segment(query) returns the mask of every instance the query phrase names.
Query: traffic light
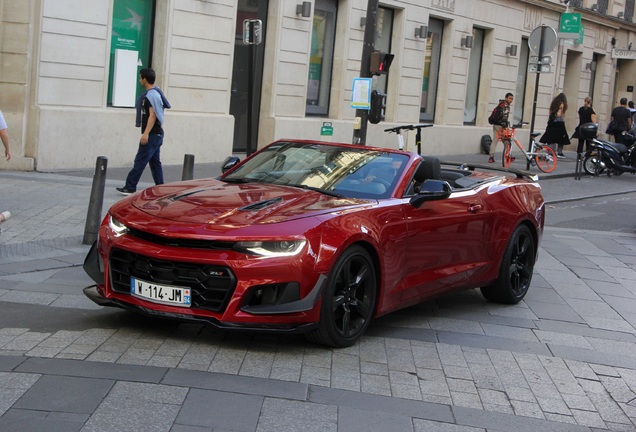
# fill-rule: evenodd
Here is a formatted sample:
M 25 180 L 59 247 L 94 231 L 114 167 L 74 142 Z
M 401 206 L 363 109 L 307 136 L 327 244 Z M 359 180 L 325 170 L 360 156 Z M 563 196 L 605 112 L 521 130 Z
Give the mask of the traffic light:
M 384 115 L 386 104 L 386 94 L 383 93 L 376 90 L 372 90 L 371 94 L 370 109 L 368 114 L 368 118 L 369 122 L 373 124 L 377 124 L 384 120 Z
M 393 60 L 394 56 L 393 54 L 386 53 L 379 51 L 372 51 L 370 59 L 370 73 L 373 75 L 378 75 L 387 74 L 390 66 Z

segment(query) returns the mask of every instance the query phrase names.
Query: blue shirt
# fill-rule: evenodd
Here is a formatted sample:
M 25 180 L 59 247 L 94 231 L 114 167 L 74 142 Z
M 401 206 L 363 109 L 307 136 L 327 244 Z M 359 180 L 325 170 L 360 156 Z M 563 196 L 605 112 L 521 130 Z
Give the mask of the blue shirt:
M 164 107 L 161 96 L 158 91 L 148 91 L 145 96 L 153 107 L 154 111 L 158 121 L 159 121 L 161 126 L 163 126 L 164 120 Z

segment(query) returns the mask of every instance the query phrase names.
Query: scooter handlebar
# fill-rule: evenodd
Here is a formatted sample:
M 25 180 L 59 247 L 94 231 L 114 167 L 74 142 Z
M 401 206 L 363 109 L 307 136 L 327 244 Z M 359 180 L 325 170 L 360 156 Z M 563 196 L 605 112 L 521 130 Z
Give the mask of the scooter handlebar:
M 403 125 L 390 128 L 383 130 L 386 132 L 398 132 L 402 130 L 411 130 L 423 128 L 431 127 L 434 125 L 432 124 L 412 124 L 408 125 Z

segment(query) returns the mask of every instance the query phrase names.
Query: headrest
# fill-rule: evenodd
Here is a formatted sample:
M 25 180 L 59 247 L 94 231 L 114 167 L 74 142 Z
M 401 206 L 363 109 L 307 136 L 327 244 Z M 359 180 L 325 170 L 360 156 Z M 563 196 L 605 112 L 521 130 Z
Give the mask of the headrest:
M 436 180 L 440 179 L 441 175 L 441 169 L 440 162 L 438 158 L 428 156 L 430 157 L 422 157 L 422 160 L 415 173 L 414 179 L 418 182 L 421 183 L 428 179 L 432 179 Z

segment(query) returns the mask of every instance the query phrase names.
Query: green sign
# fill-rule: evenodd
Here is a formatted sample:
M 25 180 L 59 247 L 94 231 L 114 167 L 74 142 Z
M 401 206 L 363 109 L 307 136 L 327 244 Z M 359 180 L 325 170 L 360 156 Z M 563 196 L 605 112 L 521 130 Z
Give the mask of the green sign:
M 113 7 L 112 33 L 111 42 L 109 83 L 108 96 L 108 104 L 112 103 L 112 86 L 114 70 L 115 49 L 124 49 L 138 52 L 138 71 L 145 67 L 150 67 L 150 49 L 152 33 L 154 0 L 114 0 Z M 142 86 L 138 84 L 137 95 L 141 94 L 144 90 Z
M 332 136 L 333 134 L 333 127 L 331 122 L 323 122 L 323 124 L 321 128 L 321 136 Z
M 574 37 L 577 38 L 581 31 L 582 22 L 580 13 L 562 13 L 560 23 L 559 29 L 559 33 L 568 33 L 573 34 Z
M 577 44 L 582 44 L 584 39 L 584 27 L 582 24 L 580 30 L 579 34 L 579 38 L 574 42 Z

